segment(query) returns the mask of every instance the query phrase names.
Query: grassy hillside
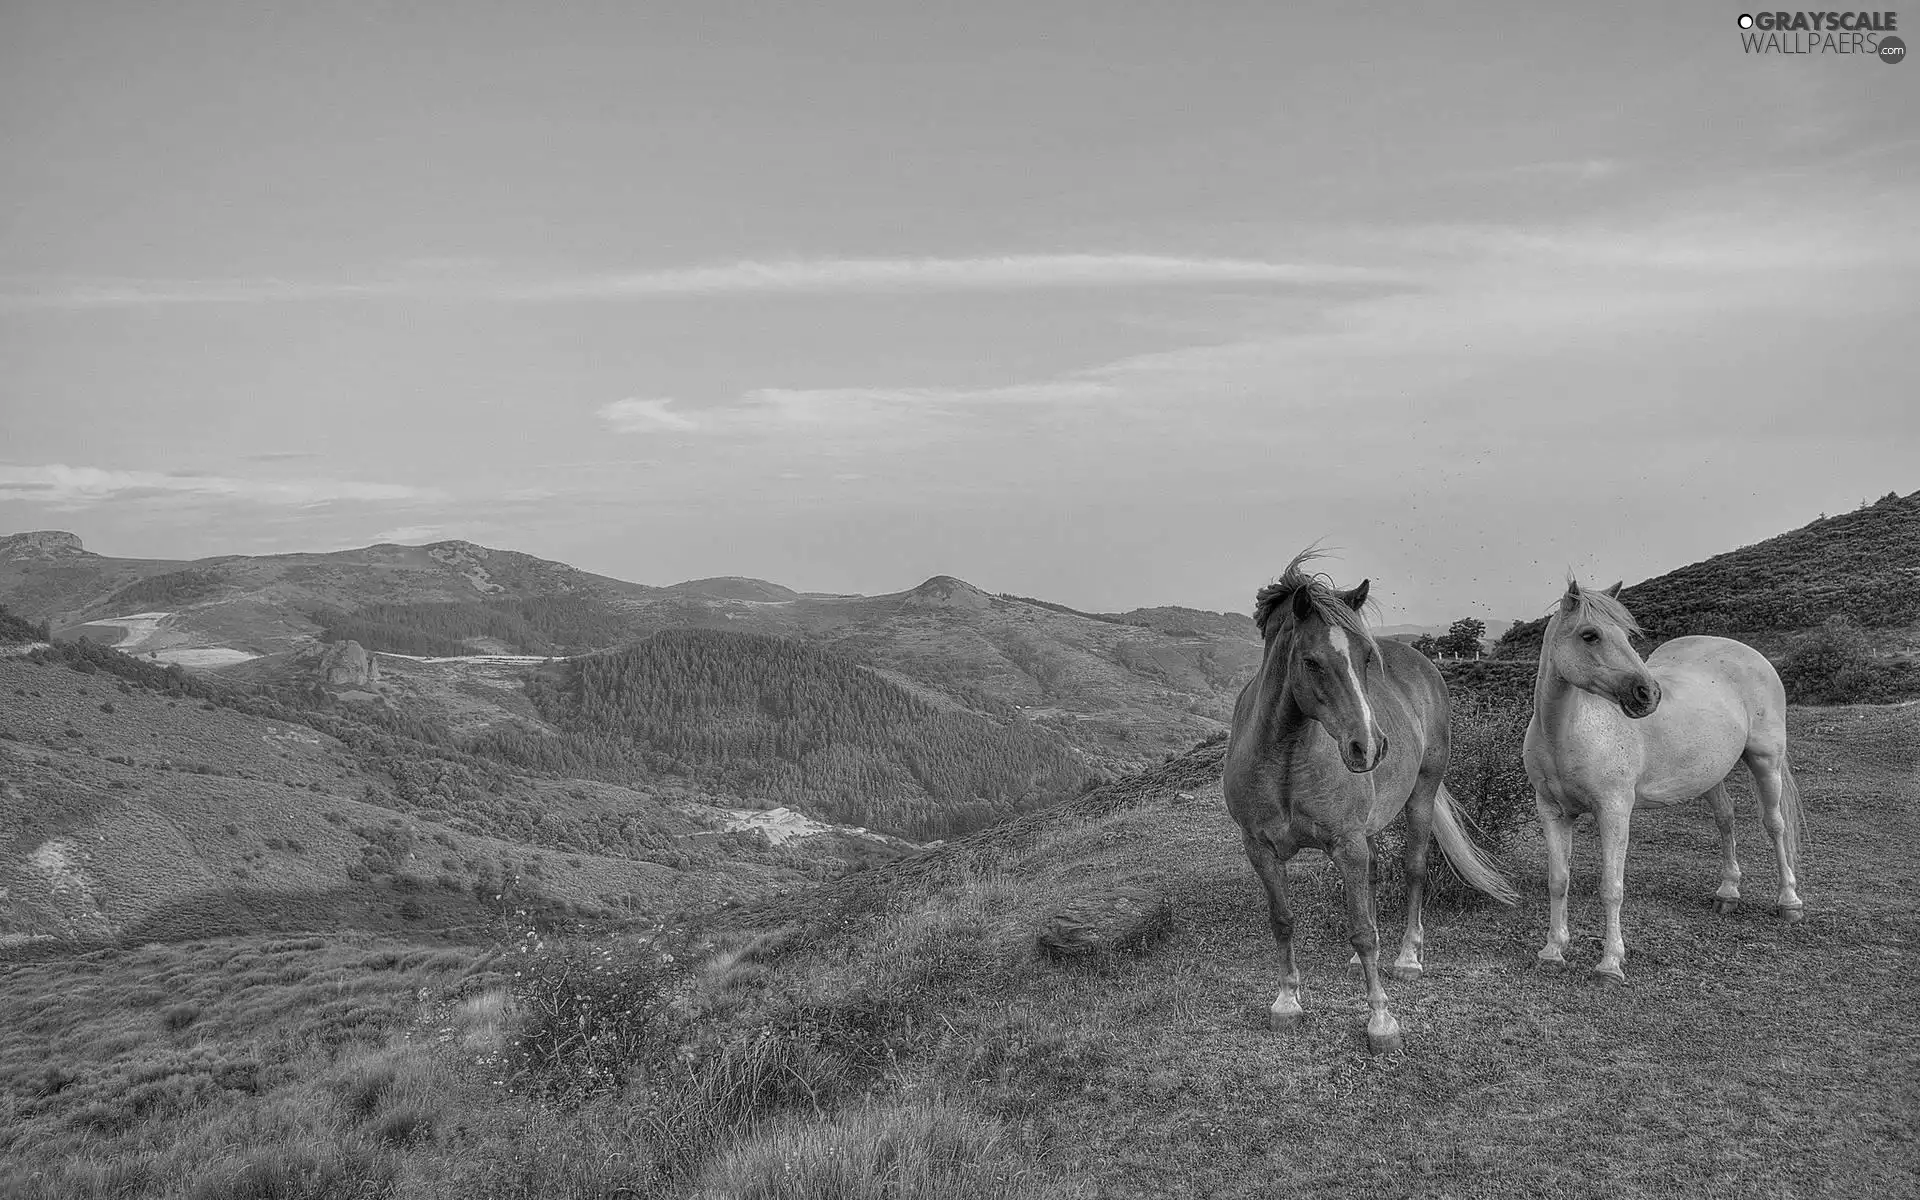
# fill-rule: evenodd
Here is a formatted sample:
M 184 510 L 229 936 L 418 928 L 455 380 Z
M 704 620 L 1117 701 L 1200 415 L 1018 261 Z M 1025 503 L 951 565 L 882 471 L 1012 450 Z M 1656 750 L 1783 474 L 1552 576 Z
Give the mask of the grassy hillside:
M 125 938 L 169 939 L 259 929 L 429 929 L 470 927 L 516 899 L 543 911 L 602 913 L 668 910 L 696 898 L 735 895 L 818 877 L 853 861 L 898 853 L 875 842 L 769 848 L 758 835 L 724 831 L 735 800 L 685 783 L 652 790 L 532 774 L 459 751 L 443 733 L 376 708 L 329 712 L 261 695 L 235 695 L 177 670 L 153 667 L 103 648 L 70 643 L 0 661 L 0 864 L 0 938 L 49 937 L 88 944 Z
M 1920 708 L 1794 710 L 1791 729 L 1813 836 L 1802 871 L 1808 918 L 1788 928 L 1769 913 L 1766 855 L 1745 849 L 1749 902 L 1728 919 L 1711 914 L 1716 835 L 1705 809 L 1681 808 L 1636 823 L 1630 859 L 1627 985 L 1591 982 L 1600 922 L 1591 831 L 1576 840 L 1573 973 L 1534 967 L 1546 915 L 1540 846 L 1528 840 L 1508 856 L 1524 899 L 1517 912 L 1443 901 L 1427 910 L 1427 975 L 1388 987 L 1408 1040 L 1404 1053 L 1370 1058 L 1330 865 L 1306 854 L 1291 867 L 1308 1023 L 1292 1036 L 1265 1029 L 1276 964 L 1263 903 L 1218 790 L 1219 745 L 899 863 L 716 918 L 687 935 L 505 923 L 489 953 L 356 936 L 208 940 L 0 967 L 0 1191 L 25 1197 L 281 1195 L 449 1197 L 989 1197 L 1006 1200 L 1321 1194 L 1589 1197 L 1600 1179 L 1609 1197 L 1905 1195 L 1920 1168 L 1907 1117 L 1920 1101 L 1920 1037 L 1905 1019 L 1905 949 L 1920 932 L 1920 882 L 1902 848 L 1920 837 Z M 1160 898 L 1168 915 L 1162 937 L 1133 952 L 1058 964 L 1034 952 L 1034 929 L 1065 901 L 1122 884 Z M 1762 844 L 1743 776 L 1738 778 L 1742 847 Z M 1399 933 L 1398 881 L 1387 871 L 1382 933 Z
M 1690 634 L 1709 634 L 1743 639 L 1771 652 L 1783 649 L 1792 636 L 1811 630 L 1835 615 L 1846 615 L 1863 627 L 1907 637 L 1920 625 L 1920 493 L 1902 497 L 1894 492 L 1854 512 L 1820 518 L 1801 528 L 1624 588 L 1620 597 L 1655 642 Z M 1515 625 L 1499 641 L 1501 656 L 1536 657 L 1546 621 L 1545 617 Z

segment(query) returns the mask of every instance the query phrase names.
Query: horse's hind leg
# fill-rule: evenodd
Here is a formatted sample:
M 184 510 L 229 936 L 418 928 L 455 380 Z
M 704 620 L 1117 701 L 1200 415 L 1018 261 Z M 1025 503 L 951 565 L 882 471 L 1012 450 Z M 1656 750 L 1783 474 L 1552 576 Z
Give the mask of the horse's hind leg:
M 1416 785 L 1406 807 L 1406 835 L 1403 861 L 1407 888 L 1407 908 L 1406 925 L 1399 953 L 1391 969 L 1394 979 L 1405 982 L 1415 980 L 1422 974 L 1424 941 L 1423 912 L 1434 811 L 1434 797 L 1440 780 L 1428 781 L 1423 777 Z
M 1715 912 L 1724 915 L 1737 911 L 1740 897 L 1739 889 L 1742 873 L 1736 858 L 1736 827 L 1734 806 L 1723 781 L 1706 792 L 1705 798 L 1713 814 L 1719 832 L 1721 851 L 1720 883 L 1716 892 Z
M 1370 1013 L 1366 1028 L 1370 1050 L 1376 1054 L 1394 1052 L 1402 1046 L 1399 1024 L 1389 1010 L 1378 962 L 1379 941 L 1375 909 L 1373 854 L 1365 835 L 1355 835 L 1334 847 L 1334 856 L 1344 879 L 1352 944 L 1361 961 Z
M 1262 884 L 1268 899 L 1270 928 L 1279 951 L 1281 963 L 1281 985 L 1269 1011 L 1270 1028 L 1277 1031 L 1290 1030 L 1298 1026 L 1303 1016 L 1300 994 L 1301 979 L 1292 952 L 1293 921 L 1285 866 L 1298 847 L 1284 836 L 1278 844 L 1270 844 L 1258 834 L 1248 833 L 1244 838 L 1246 853 Z
M 1799 818 L 1797 785 L 1793 782 L 1786 760 L 1783 733 L 1781 749 L 1750 747 L 1745 756 L 1760 804 L 1763 825 L 1773 845 L 1779 876 L 1779 891 L 1776 902 L 1781 917 L 1790 923 L 1802 920 L 1804 905 L 1797 893 L 1797 823 Z

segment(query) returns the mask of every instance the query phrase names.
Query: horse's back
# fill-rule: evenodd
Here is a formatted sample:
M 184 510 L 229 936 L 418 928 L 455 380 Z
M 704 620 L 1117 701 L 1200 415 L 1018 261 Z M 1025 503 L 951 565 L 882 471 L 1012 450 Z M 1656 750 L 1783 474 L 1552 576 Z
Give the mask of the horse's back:
M 1665 643 L 1645 660 L 1664 691 L 1659 709 L 1642 721 L 1651 774 L 1658 775 L 1663 764 L 1680 771 L 1682 764 L 1725 761 L 1727 767 L 1751 749 L 1784 750 L 1786 712 L 1783 686 L 1769 660 L 1755 648 L 1734 639 L 1692 635 Z M 1699 792 L 1688 785 L 1677 788 L 1689 798 Z
M 1380 657 L 1382 675 L 1393 693 L 1411 715 L 1430 731 L 1437 729 L 1443 736 L 1448 727 L 1448 690 L 1444 677 L 1432 660 L 1406 643 L 1382 638 L 1376 642 Z
M 1784 721 L 1785 697 L 1783 683 L 1769 659 L 1753 646 L 1730 638 L 1698 635 L 1673 639 L 1661 645 L 1645 660 L 1649 669 L 1666 689 L 1671 681 L 1682 681 L 1708 687 L 1738 699 L 1741 706 L 1751 717 Z

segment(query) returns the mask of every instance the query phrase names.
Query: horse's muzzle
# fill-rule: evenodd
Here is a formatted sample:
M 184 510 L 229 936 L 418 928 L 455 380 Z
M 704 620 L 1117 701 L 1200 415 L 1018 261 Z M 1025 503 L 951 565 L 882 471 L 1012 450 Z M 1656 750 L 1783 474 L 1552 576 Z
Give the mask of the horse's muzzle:
M 1632 684 L 1622 691 L 1619 702 L 1623 712 L 1630 718 L 1640 719 L 1650 715 L 1658 708 L 1662 697 L 1657 681 L 1649 679 Z
M 1357 774 L 1371 773 L 1383 761 L 1388 751 L 1388 742 L 1384 734 L 1376 732 L 1374 738 L 1374 752 L 1370 762 L 1366 754 L 1366 747 L 1357 739 L 1351 740 L 1343 750 L 1343 763 L 1350 772 Z

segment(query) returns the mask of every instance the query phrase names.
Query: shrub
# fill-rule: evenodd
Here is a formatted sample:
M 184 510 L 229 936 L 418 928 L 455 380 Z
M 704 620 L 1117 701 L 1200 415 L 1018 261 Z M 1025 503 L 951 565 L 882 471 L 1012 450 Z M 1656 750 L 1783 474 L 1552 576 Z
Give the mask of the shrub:
M 1820 627 L 1796 640 L 1779 667 L 1789 700 L 1798 704 L 1874 703 L 1897 699 L 1912 688 L 1911 675 L 1879 657 L 1867 633 L 1848 615 L 1834 615 Z
M 686 1011 L 674 1003 L 684 970 L 669 951 L 633 941 L 622 945 L 577 943 L 563 938 L 548 939 L 529 927 L 519 933 L 512 993 L 522 1018 L 513 1049 L 516 1082 L 539 1095 L 575 1098 L 620 1091 L 630 1078 L 672 1061 L 675 1028 Z
M 1495 860 L 1511 851 L 1520 832 L 1534 819 L 1533 790 L 1522 759 L 1525 733 L 1532 716 L 1531 702 L 1506 693 L 1485 693 L 1457 690 L 1451 694 L 1452 756 L 1444 784 L 1468 832 Z M 1385 885 L 1404 887 L 1405 824 L 1398 820 L 1373 840 L 1382 902 L 1386 901 Z M 1481 896 L 1452 870 L 1436 842 L 1428 854 L 1428 898 L 1460 904 Z M 1338 889 L 1337 879 L 1329 879 L 1328 888 Z

